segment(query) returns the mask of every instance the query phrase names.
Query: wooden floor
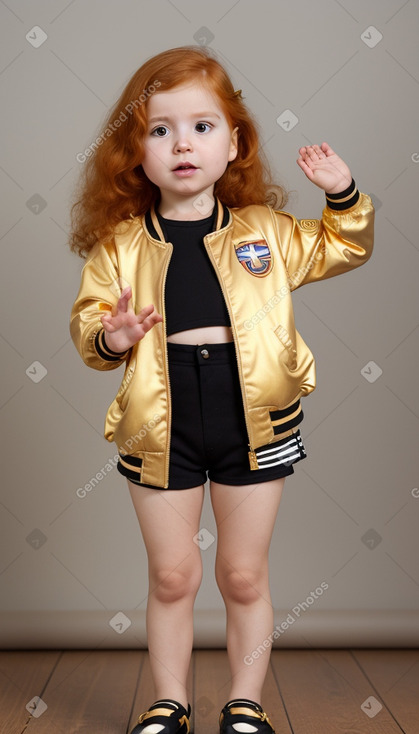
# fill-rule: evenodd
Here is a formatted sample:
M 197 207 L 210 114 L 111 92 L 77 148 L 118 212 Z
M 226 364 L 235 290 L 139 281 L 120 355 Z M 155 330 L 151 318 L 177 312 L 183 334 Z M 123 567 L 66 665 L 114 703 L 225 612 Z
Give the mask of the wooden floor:
M 419 650 L 319 650 L 273 650 L 264 689 L 262 703 L 278 734 L 397 734 L 419 734 Z M 137 718 L 155 699 L 147 651 L 115 650 L 59 651 L 0 651 L 0 734 L 127 734 L 135 724 Z M 192 708 L 191 730 L 198 734 L 218 734 L 218 714 L 229 697 L 229 669 L 225 650 L 194 650 L 190 671 L 190 701 Z

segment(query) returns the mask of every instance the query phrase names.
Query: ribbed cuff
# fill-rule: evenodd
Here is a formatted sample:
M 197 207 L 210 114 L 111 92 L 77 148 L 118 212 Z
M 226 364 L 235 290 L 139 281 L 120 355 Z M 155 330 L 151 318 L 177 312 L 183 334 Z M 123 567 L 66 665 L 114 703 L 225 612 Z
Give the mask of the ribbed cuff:
M 336 210 L 342 210 L 347 209 L 355 205 L 359 199 L 360 195 L 353 178 L 352 179 L 350 186 L 342 192 L 334 194 L 326 193 L 326 201 L 329 208 Z
M 109 361 L 120 361 L 127 354 L 129 350 L 119 353 L 109 349 L 104 340 L 104 329 L 102 329 L 95 335 L 95 347 L 98 354 L 102 359 Z

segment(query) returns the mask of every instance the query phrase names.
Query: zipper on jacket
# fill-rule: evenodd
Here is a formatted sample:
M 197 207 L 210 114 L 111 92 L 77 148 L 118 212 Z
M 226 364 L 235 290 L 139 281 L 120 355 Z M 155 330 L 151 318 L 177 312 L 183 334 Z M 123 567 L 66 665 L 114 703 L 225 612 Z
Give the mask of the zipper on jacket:
M 167 344 L 166 321 L 165 287 L 167 274 L 173 248 L 172 243 L 165 243 L 171 246 L 170 257 L 168 257 L 163 277 L 163 292 L 162 296 L 163 312 L 163 324 L 164 342 L 165 358 L 167 382 L 168 396 L 167 437 L 167 445 L 165 459 L 165 474 L 164 485 L 168 484 L 169 480 L 170 448 L 171 427 L 172 419 L 172 408 L 171 391 L 169 371 L 168 353 Z
M 220 285 L 230 317 L 231 326 L 236 349 L 236 359 L 239 352 L 237 334 L 233 319 L 229 300 L 225 290 L 223 284 L 220 274 L 213 257 L 213 254 L 210 248 L 207 244 L 206 236 L 204 236 L 204 242 L 206 249 L 218 278 Z M 241 389 L 241 393 L 248 439 L 249 443 L 248 444 L 249 449 L 248 454 L 251 469 L 259 469 L 256 454 L 250 443 L 250 438 L 249 425 L 247 417 L 247 406 L 244 397 L 244 382 L 241 369 L 238 358 L 237 363 L 239 378 Z
M 259 468 L 255 451 L 252 449 L 250 443 L 248 444 L 249 448 L 249 452 L 248 453 L 251 470 L 258 470 Z

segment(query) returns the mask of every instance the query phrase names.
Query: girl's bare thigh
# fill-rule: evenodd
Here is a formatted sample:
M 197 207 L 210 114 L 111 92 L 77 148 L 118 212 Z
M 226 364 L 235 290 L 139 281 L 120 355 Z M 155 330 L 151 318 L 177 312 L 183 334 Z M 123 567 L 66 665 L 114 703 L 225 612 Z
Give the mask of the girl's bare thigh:
M 139 523 L 146 548 L 149 562 L 149 574 L 155 573 L 159 576 L 176 570 L 183 574 L 188 574 L 201 567 L 200 549 L 194 538 L 198 532 L 204 497 L 204 485 L 182 490 L 158 490 L 136 485 L 127 479 L 130 494 Z
M 220 575 L 235 571 L 249 578 L 254 584 L 262 570 L 267 568 L 269 549 L 286 476 L 271 481 L 242 486 L 229 486 L 211 482 L 210 490 L 218 536 L 216 567 Z

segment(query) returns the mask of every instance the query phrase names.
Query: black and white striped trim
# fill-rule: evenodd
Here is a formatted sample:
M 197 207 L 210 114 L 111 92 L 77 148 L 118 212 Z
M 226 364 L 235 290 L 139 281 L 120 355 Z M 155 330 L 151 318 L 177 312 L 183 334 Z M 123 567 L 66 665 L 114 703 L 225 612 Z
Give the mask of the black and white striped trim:
M 272 444 L 268 444 L 255 450 L 259 470 L 279 465 L 283 465 L 288 466 L 299 461 L 307 456 L 299 429 L 291 435 Z

